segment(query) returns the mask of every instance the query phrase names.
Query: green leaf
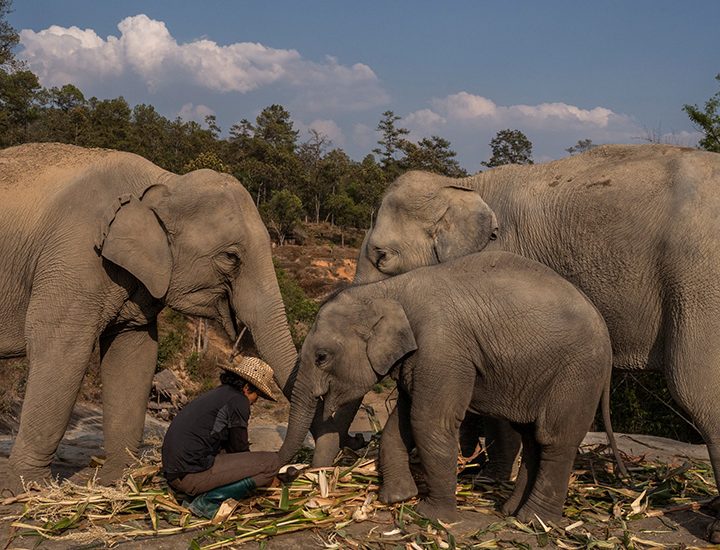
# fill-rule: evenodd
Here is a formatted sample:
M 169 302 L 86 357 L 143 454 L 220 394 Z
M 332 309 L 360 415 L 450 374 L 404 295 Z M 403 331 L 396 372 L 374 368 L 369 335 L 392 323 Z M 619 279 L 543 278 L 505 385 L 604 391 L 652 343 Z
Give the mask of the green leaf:
M 279 508 L 284 511 L 287 511 L 289 508 L 289 485 L 284 485 L 282 489 L 279 505 Z

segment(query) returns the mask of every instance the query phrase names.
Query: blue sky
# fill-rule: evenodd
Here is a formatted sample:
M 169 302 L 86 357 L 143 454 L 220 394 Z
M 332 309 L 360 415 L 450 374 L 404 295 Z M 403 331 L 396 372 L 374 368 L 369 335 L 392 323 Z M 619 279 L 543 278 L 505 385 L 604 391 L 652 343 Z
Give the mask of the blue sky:
M 158 0 L 111 2 L 76 0 L 15 0 L 9 22 L 22 33 L 18 53 L 47 86 L 77 83 L 87 96 L 106 98 L 122 95 L 132 104 L 151 103 L 165 116 L 200 120 L 213 113 L 224 130 L 244 117 L 252 120 L 266 106 L 277 102 L 289 109 L 296 126 L 306 137 L 308 128 L 315 128 L 358 160 L 376 145 L 375 129 L 383 111 L 393 110 L 414 139 L 437 134 L 450 140 L 463 167 L 474 172 L 490 155 L 488 143 L 498 130 L 518 127 L 533 141 L 536 162 L 565 156 L 565 148 L 587 137 L 597 144 L 615 142 L 635 143 L 652 134 L 674 144 L 695 145 L 698 135 L 681 109 L 684 102 L 701 104 L 719 89 L 714 77 L 720 70 L 719 46 L 720 1 L 506 1 L 410 2 L 366 0 L 362 2 L 206 0 L 202 2 Z

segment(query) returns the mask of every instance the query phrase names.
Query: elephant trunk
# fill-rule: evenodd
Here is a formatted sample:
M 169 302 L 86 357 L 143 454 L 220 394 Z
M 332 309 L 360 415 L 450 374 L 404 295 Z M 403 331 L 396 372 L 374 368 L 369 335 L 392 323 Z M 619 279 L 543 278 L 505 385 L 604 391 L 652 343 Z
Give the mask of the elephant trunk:
M 248 327 L 252 335 L 256 348 L 263 360 L 271 366 L 276 382 L 289 400 L 291 395 L 293 371 L 297 357 L 297 352 L 292 339 L 272 260 L 270 253 L 257 250 L 247 256 L 256 258 L 257 266 L 246 265 L 246 272 L 252 275 L 234 281 L 232 300 L 234 311 L 239 323 Z
M 279 459 L 281 464 L 287 463 L 299 450 L 315 418 L 318 409 L 319 399 L 313 396 L 313 392 L 307 377 L 300 375 L 295 381 L 292 396 L 287 433 L 279 453 Z
M 373 229 L 371 228 L 366 234 L 359 252 L 353 285 L 364 284 L 386 279 L 388 276 L 380 271 L 376 266 L 374 260 L 371 256 L 369 243 Z

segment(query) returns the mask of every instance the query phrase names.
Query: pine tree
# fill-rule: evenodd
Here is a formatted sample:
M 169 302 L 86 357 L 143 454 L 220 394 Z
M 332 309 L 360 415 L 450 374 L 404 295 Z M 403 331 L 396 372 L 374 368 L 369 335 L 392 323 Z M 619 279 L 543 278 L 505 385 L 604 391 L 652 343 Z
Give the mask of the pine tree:
M 709 99 L 705 103 L 704 109 L 700 109 L 697 105 L 684 104 L 683 109 L 698 129 L 704 133 L 704 137 L 699 142 L 700 147 L 708 151 L 715 152 L 720 152 L 720 90 Z M 720 73 L 714 78 L 720 83 Z
M 504 129 L 498 132 L 495 137 L 491 140 L 490 145 L 492 151 L 492 155 L 489 161 L 482 162 L 481 164 L 488 167 L 493 167 L 510 164 L 533 164 L 532 155 L 532 144 L 525 134 L 519 130 Z

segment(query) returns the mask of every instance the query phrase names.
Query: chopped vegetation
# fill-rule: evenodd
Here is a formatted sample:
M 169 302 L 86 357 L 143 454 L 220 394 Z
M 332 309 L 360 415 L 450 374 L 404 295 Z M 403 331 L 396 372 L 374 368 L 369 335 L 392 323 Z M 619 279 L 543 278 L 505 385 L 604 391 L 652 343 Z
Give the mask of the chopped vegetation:
M 11 541 L 29 536 L 72 544 L 101 543 L 110 545 L 131 539 L 193 533 L 190 548 L 215 549 L 313 528 L 325 548 L 527 548 L 549 546 L 563 548 L 615 548 L 678 547 L 655 540 L 662 533 L 636 527 L 644 518 L 661 517 L 670 511 L 697 510 L 714 493 L 714 482 L 709 465 L 689 462 L 677 467 L 627 457 L 633 477 L 631 485 L 624 484 L 612 474 L 612 460 L 601 446 L 585 448 L 577 460 L 561 525 L 539 522 L 528 525 L 499 515 L 496 508 L 511 492 L 511 484 L 497 484 L 461 476 L 457 492 L 460 512 L 470 510 L 498 518 L 479 530 L 462 532 L 453 526 L 425 519 L 414 512 L 415 500 L 389 507 L 376 501 L 379 481 L 376 465 L 376 438 L 363 455 L 343 456 L 333 468 L 307 469 L 291 484 L 260 489 L 254 498 L 239 502 L 229 499 L 221 507 L 212 521 L 194 517 L 161 476 L 158 449 L 146 455 L 115 488 L 102 487 L 91 482 L 82 486 L 65 481 L 2 503 L 22 502 L 23 510 L 2 520 L 11 522 Z M 352 527 L 366 521 L 375 523 L 372 528 L 359 530 Z

